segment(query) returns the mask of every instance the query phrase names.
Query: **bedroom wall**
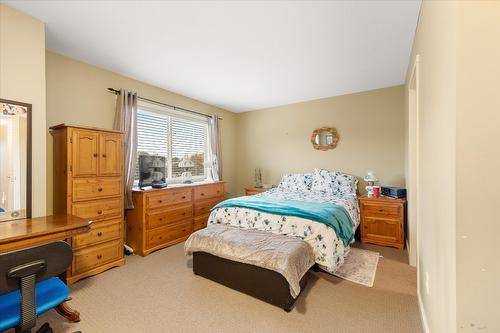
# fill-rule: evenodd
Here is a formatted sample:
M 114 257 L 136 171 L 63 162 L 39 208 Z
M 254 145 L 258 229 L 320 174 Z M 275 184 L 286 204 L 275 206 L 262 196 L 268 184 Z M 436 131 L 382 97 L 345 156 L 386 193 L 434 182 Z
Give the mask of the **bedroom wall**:
M 485 331 L 490 332 L 500 332 L 499 302 L 500 296 L 500 262 L 498 258 L 500 247 L 500 225 L 498 215 L 500 179 L 500 138 L 499 134 L 500 116 L 500 42 L 500 2 L 495 1 L 458 2 L 457 59 L 457 134 L 456 138 L 457 152 L 457 186 L 457 214 L 456 237 L 457 261 L 456 269 L 457 277 L 457 326 L 460 331 L 467 332 Z
M 455 142 L 456 134 L 456 26 L 455 3 L 446 1 L 441 2 L 423 1 L 408 70 L 407 81 L 417 54 L 420 58 L 420 98 L 419 102 L 420 136 L 419 148 L 420 160 L 420 175 L 418 185 L 419 193 L 418 260 L 418 291 L 424 323 L 429 332 L 455 332 L 456 308 L 455 304 L 456 292 L 455 258 L 456 184 L 456 146 Z M 409 206 L 416 203 L 410 198 Z M 426 274 L 429 278 L 426 284 Z
M 48 131 L 48 127 L 61 123 L 84 125 L 102 128 L 112 128 L 115 108 L 115 96 L 106 90 L 109 86 L 116 89 L 122 88 L 137 91 L 140 96 L 209 114 L 217 114 L 223 118 L 221 122 L 221 130 L 223 169 L 223 178 L 226 182 L 226 190 L 229 196 L 233 196 L 236 188 L 235 176 L 235 114 L 172 92 L 84 63 L 52 52 L 47 51 L 46 56 L 47 82 L 47 118 L 46 135 L 44 139 L 47 143 L 47 211 L 52 212 L 52 181 L 53 177 L 52 144 L 52 138 Z
M 278 184 L 283 174 L 310 171 L 317 167 L 338 170 L 363 178 L 369 170 L 374 170 L 383 184 L 400 186 L 404 184 L 404 86 L 397 86 L 387 88 L 327 98 L 237 114 L 237 144 L 238 148 L 237 163 L 237 192 L 243 195 L 244 187 L 254 185 L 254 168 L 261 167 L 264 183 Z M 328 151 L 314 150 L 310 142 L 310 137 L 313 130 L 322 126 L 336 127 L 340 140 L 336 149 Z M 364 182 L 360 181 L 358 188 L 364 193 Z
M 32 104 L 32 217 L 44 216 L 46 212 L 46 157 L 45 153 L 46 149 L 45 131 L 46 113 L 45 52 L 45 28 L 44 23 L 34 18 L 0 3 L 0 98 L 23 102 Z
M 418 225 L 419 259 L 418 272 L 418 291 L 421 308 L 429 332 L 455 332 L 500 331 L 497 301 L 500 297 L 500 267 L 497 256 L 499 246 L 498 239 L 500 228 L 497 215 L 500 161 L 498 127 L 500 123 L 500 102 L 498 95 L 500 84 L 500 45 L 497 40 L 500 33 L 500 3 L 487 1 L 465 1 L 443 2 L 423 1 L 407 78 L 417 54 L 420 58 L 420 97 L 419 101 L 420 135 L 419 145 L 420 163 Z

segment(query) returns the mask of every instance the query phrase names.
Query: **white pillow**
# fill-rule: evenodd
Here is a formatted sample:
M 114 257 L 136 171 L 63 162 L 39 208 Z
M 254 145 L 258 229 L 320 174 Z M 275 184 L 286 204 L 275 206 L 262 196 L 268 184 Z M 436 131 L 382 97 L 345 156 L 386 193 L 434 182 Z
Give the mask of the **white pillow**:
M 317 192 L 328 195 L 332 195 L 336 197 L 343 197 L 349 194 L 356 194 L 358 181 L 356 177 L 336 171 L 332 171 L 320 169 L 315 169 L 311 190 Z
M 306 173 L 304 174 L 285 174 L 282 179 L 278 187 L 280 189 L 286 191 L 310 191 L 312 185 L 313 179 L 313 173 Z

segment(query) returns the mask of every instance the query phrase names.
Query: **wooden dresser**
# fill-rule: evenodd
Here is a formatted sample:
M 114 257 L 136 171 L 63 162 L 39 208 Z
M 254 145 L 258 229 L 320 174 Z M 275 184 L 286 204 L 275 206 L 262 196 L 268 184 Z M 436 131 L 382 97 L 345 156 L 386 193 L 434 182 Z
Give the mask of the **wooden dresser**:
M 133 248 L 135 252 L 144 257 L 154 251 L 186 240 L 192 232 L 206 227 L 211 208 L 224 199 L 224 182 L 219 182 L 204 184 L 174 185 L 164 189 L 136 190 L 133 194 L 134 210 L 127 210 L 127 244 Z
M 89 233 L 71 238 L 71 244 L 74 250 L 74 258 L 70 271 L 67 275 L 67 283 L 71 284 L 83 278 L 100 273 L 107 269 L 124 264 L 123 245 L 123 219 L 124 215 L 123 172 L 123 133 L 116 131 L 65 125 L 61 124 L 50 128 L 54 140 L 53 145 L 54 150 L 53 155 L 54 173 L 53 178 L 54 186 L 53 191 L 54 213 L 71 214 L 82 218 L 91 219 L 94 223 Z
M 403 249 L 405 242 L 405 199 L 393 199 L 381 197 L 377 198 L 369 198 L 364 196 L 360 198 L 361 222 L 361 241 L 364 243 L 370 243 Z

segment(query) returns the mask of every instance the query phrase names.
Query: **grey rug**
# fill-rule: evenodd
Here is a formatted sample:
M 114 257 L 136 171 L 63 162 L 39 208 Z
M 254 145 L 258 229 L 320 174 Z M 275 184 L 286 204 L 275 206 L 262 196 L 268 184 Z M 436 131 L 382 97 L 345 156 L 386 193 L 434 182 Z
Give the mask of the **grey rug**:
M 351 247 L 349 254 L 345 260 L 344 264 L 334 273 L 334 275 L 343 279 L 356 283 L 370 287 L 373 287 L 376 272 L 379 259 L 379 253 L 367 250 Z

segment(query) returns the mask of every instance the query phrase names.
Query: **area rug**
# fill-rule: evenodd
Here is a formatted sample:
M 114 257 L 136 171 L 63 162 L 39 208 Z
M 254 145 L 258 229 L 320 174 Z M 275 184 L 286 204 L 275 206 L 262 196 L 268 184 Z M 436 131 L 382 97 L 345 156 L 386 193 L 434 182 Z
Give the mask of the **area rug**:
M 379 258 L 379 253 L 367 250 L 351 247 L 350 252 L 345 260 L 344 264 L 334 273 L 334 275 L 343 279 L 369 287 L 373 287 L 377 267 Z

